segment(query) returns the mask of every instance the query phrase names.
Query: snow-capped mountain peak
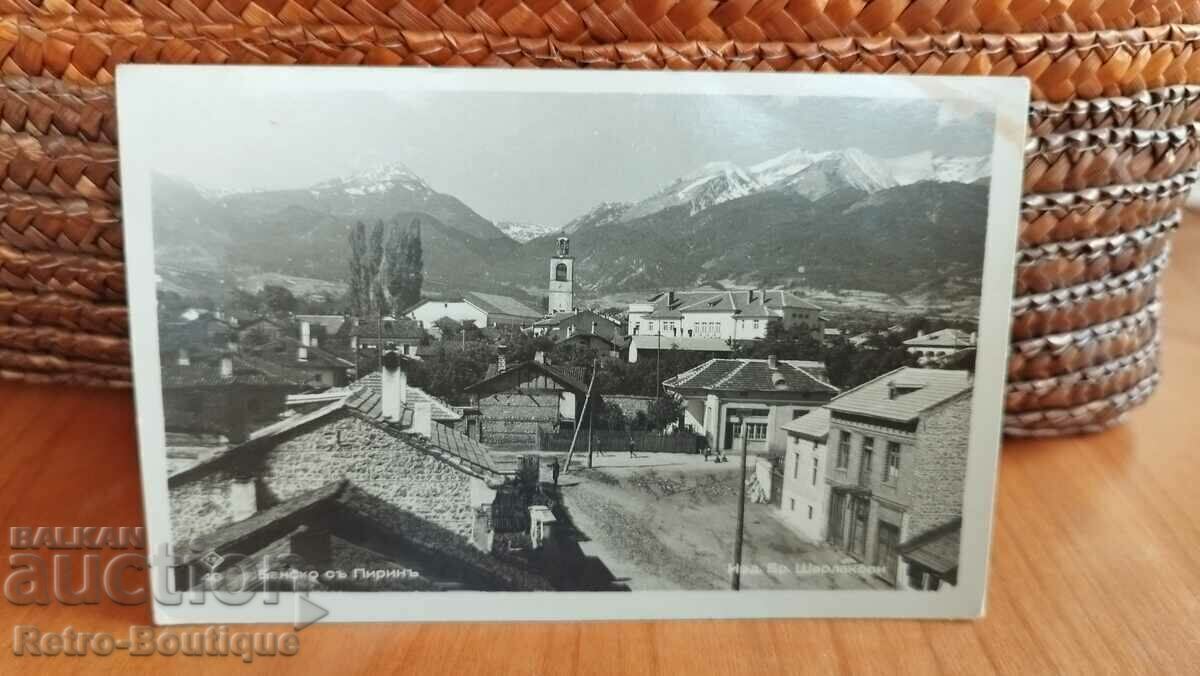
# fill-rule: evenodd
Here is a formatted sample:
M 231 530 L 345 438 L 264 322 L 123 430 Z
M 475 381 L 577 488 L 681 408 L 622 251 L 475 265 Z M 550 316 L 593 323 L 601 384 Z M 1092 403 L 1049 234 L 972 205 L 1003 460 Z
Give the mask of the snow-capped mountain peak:
M 312 189 L 319 191 L 330 190 L 339 190 L 351 195 L 362 195 L 386 192 L 395 188 L 403 188 L 412 192 L 429 193 L 433 192 L 427 183 L 404 164 L 397 162 L 392 162 L 361 171 L 343 179 L 335 179 L 319 184 Z
M 632 205 L 624 202 L 601 202 L 584 214 L 571 220 L 561 230 L 569 234 L 584 230 L 616 224 L 621 222 L 622 218 Z
M 543 225 L 514 221 L 496 221 L 494 225 L 510 238 L 520 243 L 524 243 L 542 236 L 557 232 L 559 230 L 552 226 Z
M 650 197 L 632 206 L 621 219 L 627 221 L 668 208 L 684 205 L 689 207 L 690 213 L 694 214 L 715 205 L 752 194 L 761 190 L 762 186 L 745 170 L 731 162 L 711 162 L 672 182 Z

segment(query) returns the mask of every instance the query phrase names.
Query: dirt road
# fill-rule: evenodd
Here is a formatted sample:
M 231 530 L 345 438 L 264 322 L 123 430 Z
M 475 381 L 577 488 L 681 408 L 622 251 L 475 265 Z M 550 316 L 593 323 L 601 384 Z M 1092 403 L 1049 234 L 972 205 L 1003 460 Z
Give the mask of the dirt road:
M 579 545 L 590 555 L 601 558 L 618 580 L 635 590 L 700 589 L 729 589 L 736 528 L 739 469 L 736 462 L 719 465 L 706 463 L 677 466 L 588 469 L 573 475 L 579 481 L 563 488 L 564 504 L 584 540 Z M 817 573 L 802 564 L 837 565 L 847 562 L 842 555 L 826 546 L 807 542 L 775 516 L 775 506 L 747 503 L 743 562 L 742 589 L 850 589 L 887 588 L 883 582 L 870 576 L 847 573 Z

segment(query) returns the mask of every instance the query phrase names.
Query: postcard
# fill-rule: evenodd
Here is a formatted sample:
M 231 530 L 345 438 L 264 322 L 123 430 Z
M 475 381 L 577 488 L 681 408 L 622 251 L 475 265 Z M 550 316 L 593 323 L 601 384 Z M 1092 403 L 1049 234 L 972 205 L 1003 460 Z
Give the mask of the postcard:
M 1024 79 L 839 75 L 133 65 L 118 70 L 121 169 L 141 464 L 156 620 L 160 623 L 794 617 L 978 617 L 983 611 L 1007 354 L 1028 90 Z

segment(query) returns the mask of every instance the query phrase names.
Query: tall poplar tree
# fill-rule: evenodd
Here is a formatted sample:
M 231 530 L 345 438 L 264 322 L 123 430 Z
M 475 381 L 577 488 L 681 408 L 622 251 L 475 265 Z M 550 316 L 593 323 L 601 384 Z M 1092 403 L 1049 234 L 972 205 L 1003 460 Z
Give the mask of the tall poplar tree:
M 350 253 L 349 268 L 350 296 L 351 310 L 355 316 L 364 316 L 368 314 L 370 304 L 369 297 L 371 276 L 367 265 L 368 251 L 367 231 L 365 225 L 360 221 L 353 224 L 349 232 Z

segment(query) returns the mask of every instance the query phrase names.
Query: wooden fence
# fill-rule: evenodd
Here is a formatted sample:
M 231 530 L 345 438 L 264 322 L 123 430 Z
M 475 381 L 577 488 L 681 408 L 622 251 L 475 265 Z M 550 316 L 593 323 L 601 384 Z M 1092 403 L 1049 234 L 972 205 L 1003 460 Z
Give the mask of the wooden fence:
M 592 434 L 591 442 L 593 450 L 601 450 L 609 452 L 627 452 L 632 439 L 635 450 L 641 452 L 666 452 L 695 453 L 701 450 L 705 441 L 704 437 L 690 432 L 682 431 L 668 434 L 654 431 L 636 431 L 628 432 L 620 431 L 594 430 Z M 538 450 L 546 452 L 567 452 L 570 448 L 573 437 L 570 433 L 538 431 Z M 576 453 L 585 452 L 588 447 L 588 430 L 580 430 L 576 444 Z

